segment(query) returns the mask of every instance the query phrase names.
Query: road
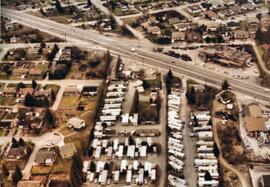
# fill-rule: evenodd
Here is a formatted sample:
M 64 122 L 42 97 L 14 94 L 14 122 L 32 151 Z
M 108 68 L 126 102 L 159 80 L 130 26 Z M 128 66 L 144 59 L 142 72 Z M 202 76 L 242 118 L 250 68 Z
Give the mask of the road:
M 194 138 L 190 137 L 190 133 L 192 132 L 189 126 L 190 122 L 190 109 L 188 106 L 187 100 L 185 95 L 187 90 L 187 83 L 185 79 L 182 79 L 183 87 L 184 92 L 181 95 L 181 113 L 180 117 L 185 123 L 183 131 L 183 140 L 185 151 L 185 160 L 184 175 L 186 180 L 189 187 L 196 187 L 197 185 L 197 172 L 194 165 L 194 161 L 196 152 L 196 141 Z
M 64 37 L 65 34 L 68 39 L 84 42 L 93 42 L 111 50 L 120 53 L 127 55 L 134 59 L 141 60 L 146 64 L 159 67 L 165 69 L 172 69 L 174 72 L 179 73 L 191 78 L 199 80 L 203 80 L 208 83 L 214 84 L 220 86 L 223 81 L 227 79 L 234 90 L 241 92 L 269 103 L 269 93 L 267 93 L 263 87 L 241 80 L 236 80 L 228 76 L 219 74 L 215 72 L 201 68 L 174 58 L 157 53 L 155 53 L 148 49 L 143 47 L 140 48 L 136 47 L 137 41 L 131 42 L 119 41 L 119 39 L 109 38 L 98 33 L 75 28 L 65 25 L 41 18 L 40 18 L 17 11 L 2 8 L 2 15 L 15 20 L 23 24 L 48 32 Z M 136 49 L 135 53 L 131 51 L 131 47 Z

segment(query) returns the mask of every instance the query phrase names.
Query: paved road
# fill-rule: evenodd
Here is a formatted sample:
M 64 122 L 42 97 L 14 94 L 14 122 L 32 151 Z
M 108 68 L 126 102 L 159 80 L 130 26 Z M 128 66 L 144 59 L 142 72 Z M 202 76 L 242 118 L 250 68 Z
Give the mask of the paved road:
M 195 169 L 194 162 L 196 151 L 196 139 L 190 137 L 191 130 L 188 126 L 190 122 L 190 109 L 188 106 L 187 100 L 185 95 L 187 88 L 187 83 L 185 79 L 182 79 L 184 92 L 181 95 L 181 118 L 185 123 L 185 125 L 183 131 L 183 140 L 185 152 L 185 163 L 184 172 L 185 178 L 189 187 L 196 187 L 197 185 L 197 172 Z
M 110 38 L 104 36 L 95 32 L 87 31 L 81 29 L 75 28 L 48 20 L 30 15 L 20 12 L 6 9 L 2 8 L 2 15 L 15 20 L 23 24 L 48 32 L 53 33 L 57 35 L 66 35 L 67 39 L 85 42 L 95 43 L 114 51 L 128 55 L 132 58 L 137 59 L 137 60 L 142 59 L 144 62 L 146 64 L 159 67 L 165 69 L 173 69 L 175 73 L 180 73 L 198 80 L 204 80 L 206 82 L 220 86 L 225 78 L 229 81 L 233 89 L 264 101 L 269 102 L 269 93 L 267 93 L 263 87 L 241 80 L 236 80 L 228 76 L 219 74 L 193 65 L 158 53 L 155 53 L 148 49 L 143 47 L 139 48 L 133 47 L 137 50 L 135 53 L 131 51 L 130 45 L 132 45 L 138 41 L 132 42 L 119 41 L 118 39 Z

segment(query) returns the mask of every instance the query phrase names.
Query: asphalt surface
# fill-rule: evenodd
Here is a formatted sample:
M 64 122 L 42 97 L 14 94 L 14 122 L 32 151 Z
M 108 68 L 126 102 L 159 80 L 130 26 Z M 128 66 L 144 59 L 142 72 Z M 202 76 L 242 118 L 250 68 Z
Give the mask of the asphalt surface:
M 75 28 L 65 25 L 41 18 L 36 17 L 31 15 L 13 10 L 10 10 L 2 8 L 2 15 L 26 25 L 48 32 L 53 33 L 57 35 L 61 35 L 66 38 L 84 42 L 93 42 L 109 49 L 113 51 L 127 55 L 134 59 L 141 60 L 146 64 L 159 67 L 165 69 L 172 69 L 175 73 L 179 73 L 188 77 L 199 80 L 203 80 L 208 83 L 213 84 L 220 86 L 225 79 L 227 79 L 234 90 L 251 96 L 260 99 L 264 101 L 269 102 L 269 91 L 266 91 L 263 87 L 249 83 L 249 82 L 241 80 L 236 80 L 228 76 L 219 74 L 215 72 L 201 68 L 180 60 L 157 53 L 155 53 L 148 49 L 142 47 L 140 48 L 133 46 L 138 41 L 131 42 L 119 41 L 119 39 L 109 38 L 98 33 L 90 31 L 86 31 L 81 29 Z M 136 50 L 135 52 L 131 49 L 131 45 Z

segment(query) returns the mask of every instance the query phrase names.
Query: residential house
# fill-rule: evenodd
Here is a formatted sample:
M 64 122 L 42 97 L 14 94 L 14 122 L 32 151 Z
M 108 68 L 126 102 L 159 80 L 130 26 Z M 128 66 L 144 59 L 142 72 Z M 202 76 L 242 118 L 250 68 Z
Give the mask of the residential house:
M 61 155 L 62 159 L 69 159 L 73 157 L 77 152 L 75 145 L 72 143 L 68 143 L 64 145 L 59 147 L 60 157 Z
M 212 4 L 213 9 L 219 10 L 224 7 L 224 1 L 220 0 L 211 0 L 207 1 L 211 4 Z
M 51 150 L 44 150 L 42 149 L 38 151 L 36 155 L 35 162 L 36 165 L 46 165 L 48 166 L 53 165 L 57 157 L 57 155 L 55 151 Z
M 176 30 L 179 31 L 185 31 L 190 27 L 190 23 L 178 23 L 173 25 Z
M 71 60 L 71 49 L 70 48 L 66 48 L 61 51 L 61 55 L 60 60 L 64 60 L 69 61 Z
M 231 21 L 227 23 L 227 28 L 232 29 L 230 30 L 235 30 L 240 29 L 240 23 L 238 22 Z
M 17 92 L 16 93 L 16 88 L 12 87 L 6 87 L 2 89 L 2 95 L 7 96 L 14 96 Z
M 179 18 L 176 17 L 168 19 L 168 23 L 171 25 L 173 25 L 181 22 L 181 20 Z
M 250 32 L 241 30 L 237 30 L 235 31 L 234 32 L 234 38 L 237 39 L 248 39 L 249 37 L 249 33 Z
M 153 27 L 148 27 L 148 30 L 147 28 L 148 33 L 155 35 L 160 35 L 161 33 L 161 29 L 157 26 L 151 26 Z
M 22 96 L 23 94 L 24 96 L 27 95 L 28 93 L 31 94 L 32 94 L 34 90 L 33 90 L 32 86 L 31 88 L 27 87 L 25 88 L 20 88 L 18 94 Z
M 83 87 L 83 88 L 81 92 L 82 95 L 85 96 L 93 96 L 97 94 L 97 87 L 95 86 L 87 86 Z
M 14 68 L 12 72 L 12 75 L 17 76 L 21 76 L 27 74 L 29 71 L 29 69 L 25 68 Z
M 173 43 L 177 41 L 185 41 L 185 32 L 181 32 L 177 31 L 176 32 L 172 32 L 171 37 L 171 42 Z
M 230 6 L 230 10 L 231 10 L 236 14 L 241 14 L 243 12 L 242 7 L 238 5 L 233 5 L 235 6 Z
M 232 10 L 228 9 L 226 9 L 218 11 L 218 15 L 222 18 L 229 17 L 234 15 L 234 12 Z
M 202 10 L 200 6 L 198 5 L 190 5 L 192 6 L 188 6 L 187 9 L 188 12 L 194 15 L 199 14 Z
M 45 187 L 45 185 L 43 181 L 25 180 L 27 181 L 22 180 L 17 183 L 17 187 Z
M 19 24 L 14 22 L 8 22 L 4 24 L 4 27 L 6 31 L 14 31 L 18 29 L 19 28 Z
M 39 69 L 33 68 L 31 68 L 29 72 L 29 75 L 32 76 L 40 76 L 42 73 L 43 72 Z
M 245 129 L 246 127 L 247 134 L 252 137 L 257 137 L 260 133 L 261 132 L 267 132 L 267 127 L 266 129 L 265 121 L 263 117 L 263 114 L 258 104 L 254 103 L 253 103 L 244 107 L 243 111 L 244 119 L 243 118 Z
M 218 17 L 218 14 L 217 14 L 211 10 L 206 10 L 208 11 L 205 11 L 202 13 L 206 19 L 214 20 L 214 21 L 218 19 L 219 15 Z
M 10 38 L 10 43 L 17 43 L 17 40 L 15 36 L 14 36 Z
M 67 125 L 70 129 L 71 128 L 78 130 L 85 127 L 85 121 L 81 119 L 74 117 L 73 117 L 69 119 L 67 123 Z
M 246 3 L 248 4 L 243 4 L 242 7 L 243 10 L 248 11 L 252 11 L 256 8 L 255 7 L 252 3 Z
M 259 180 L 260 186 L 263 187 L 270 187 L 270 175 L 262 175 Z
M 223 0 L 223 1 L 226 6 L 230 6 L 235 5 L 235 0 Z
M 248 17 L 247 20 L 247 24 L 248 30 L 251 36 L 253 36 L 253 38 L 255 38 L 255 34 L 258 29 L 259 25 L 260 25 L 260 21 L 255 17 Z
M 8 152 L 7 157 L 8 158 L 13 159 L 17 159 L 17 160 L 25 158 L 27 155 L 27 148 L 25 147 L 11 147 Z
M 267 31 L 270 26 L 270 15 L 268 14 L 263 14 L 261 18 L 261 27 L 263 31 Z

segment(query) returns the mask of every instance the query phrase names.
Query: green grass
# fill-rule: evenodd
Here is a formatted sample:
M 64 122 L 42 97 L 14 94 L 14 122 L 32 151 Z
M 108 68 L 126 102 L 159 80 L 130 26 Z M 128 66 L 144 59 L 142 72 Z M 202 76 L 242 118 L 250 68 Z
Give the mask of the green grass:
M 4 97 L 5 96 L 0 96 L 0 105 L 11 105 L 15 103 L 16 99 L 16 98 L 11 96 L 10 98 L 10 96 Z
M 60 107 L 67 108 L 72 108 L 77 106 L 78 102 L 78 97 L 76 96 L 63 96 L 60 104 Z
M 47 89 L 52 89 L 55 93 L 56 94 L 57 94 L 60 88 L 58 85 L 50 84 L 48 84 L 44 87 Z

